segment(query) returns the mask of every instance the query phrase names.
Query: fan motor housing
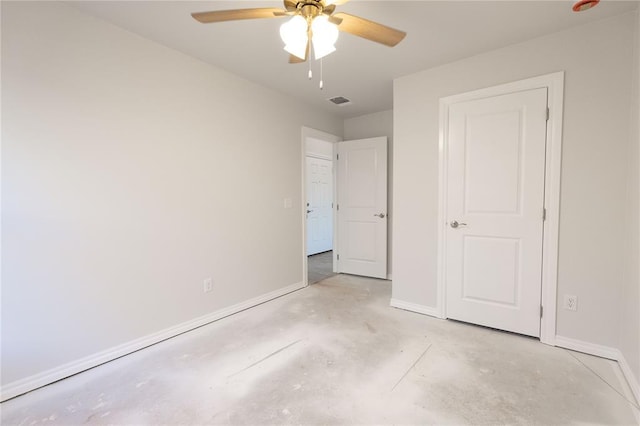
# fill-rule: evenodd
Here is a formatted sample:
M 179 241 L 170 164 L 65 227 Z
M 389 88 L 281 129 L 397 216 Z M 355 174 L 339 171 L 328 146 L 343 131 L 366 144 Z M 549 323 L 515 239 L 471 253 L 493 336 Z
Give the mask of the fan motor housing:
M 322 13 L 322 6 L 315 2 L 306 2 L 303 4 L 298 2 L 298 5 L 303 5 L 299 9 L 302 16 L 308 19 L 310 18 L 314 18 Z

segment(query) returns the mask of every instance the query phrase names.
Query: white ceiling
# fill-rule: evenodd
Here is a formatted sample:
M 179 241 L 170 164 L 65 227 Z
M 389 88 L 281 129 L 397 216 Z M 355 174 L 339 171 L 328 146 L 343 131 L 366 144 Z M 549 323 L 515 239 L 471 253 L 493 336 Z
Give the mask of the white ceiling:
M 562 0 L 540 1 L 380 1 L 353 0 L 336 10 L 361 16 L 407 32 L 407 37 L 393 49 L 342 32 L 336 45 L 337 51 L 324 59 L 324 91 L 318 88 L 319 62 L 313 61 L 314 80 L 307 80 L 307 64 L 290 65 L 279 36 L 279 27 L 285 19 L 250 20 L 209 24 L 202 24 L 191 18 L 190 12 L 255 7 L 281 7 L 279 0 L 269 1 L 236 0 L 232 1 L 82 1 L 70 3 L 87 13 L 111 22 L 118 26 L 234 73 L 247 79 L 290 95 L 346 118 L 392 108 L 392 82 L 394 78 L 588 22 L 627 12 L 638 7 L 638 1 L 623 1 L 603 0 L 597 7 L 585 12 L 575 13 L 571 11 L 572 2 Z M 326 100 L 335 96 L 343 96 L 351 100 L 351 104 L 339 108 Z M 576 45 L 576 49 L 585 49 L 589 47 Z

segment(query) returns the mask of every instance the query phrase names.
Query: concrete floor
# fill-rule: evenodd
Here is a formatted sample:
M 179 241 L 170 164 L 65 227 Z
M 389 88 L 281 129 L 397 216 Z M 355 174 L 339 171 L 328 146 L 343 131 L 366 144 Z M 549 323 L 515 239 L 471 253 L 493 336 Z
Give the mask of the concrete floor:
M 445 321 L 389 307 L 390 282 L 340 274 L 309 287 L 9 401 L 1 405 L 2 425 L 64 424 L 399 424 L 638 424 L 638 410 L 614 362 L 544 345 L 534 339 L 451 321 Z
M 307 257 L 308 264 L 308 283 L 313 284 L 330 277 L 336 275 L 333 271 L 333 250 L 310 256 Z

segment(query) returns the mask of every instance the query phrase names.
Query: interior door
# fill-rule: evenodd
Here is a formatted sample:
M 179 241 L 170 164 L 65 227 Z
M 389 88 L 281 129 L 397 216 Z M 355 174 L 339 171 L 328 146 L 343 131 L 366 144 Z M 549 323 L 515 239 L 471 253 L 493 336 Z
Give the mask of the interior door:
M 449 107 L 447 150 L 447 204 L 446 259 L 447 317 L 464 321 L 538 337 L 540 333 L 540 313 L 546 130 L 547 104 L 547 88 L 530 90 L 454 104 Z
M 338 219 L 338 272 L 381 278 L 386 279 L 387 265 L 387 137 L 377 137 L 368 139 L 345 141 L 338 143 L 337 175 L 338 199 L 337 215 Z
M 306 217 L 307 223 L 307 256 L 327 251 L 332 250 L 333 246 L 333 164 L 330 160 L 306 156 L 307 213 Z

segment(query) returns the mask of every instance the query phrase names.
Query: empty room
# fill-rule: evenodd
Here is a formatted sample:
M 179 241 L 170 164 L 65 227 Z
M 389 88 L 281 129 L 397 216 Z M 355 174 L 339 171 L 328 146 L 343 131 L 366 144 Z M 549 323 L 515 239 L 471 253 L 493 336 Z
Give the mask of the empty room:
M 1 144 L 0 421 L 3 425 L 406 424 L 603 424 L 640 425 L 640 1 L 464 1 L 277 0 L 264 1 L 1 1 Z

